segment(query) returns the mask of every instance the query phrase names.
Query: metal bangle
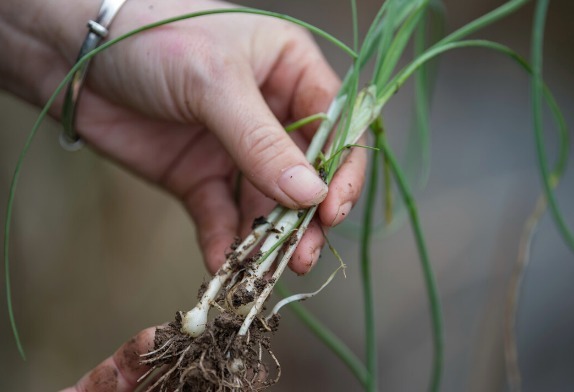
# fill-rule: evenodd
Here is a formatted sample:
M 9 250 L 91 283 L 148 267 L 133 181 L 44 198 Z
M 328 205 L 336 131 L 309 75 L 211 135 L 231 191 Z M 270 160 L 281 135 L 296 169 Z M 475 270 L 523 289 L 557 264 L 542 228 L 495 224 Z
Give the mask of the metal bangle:
M 83 142 L 75 129 L 75 120 L 78 101 L 85 79 L 91 58 L 83 64 L 73 75 L 67 87 L 62 113 L 62 122 L 64 129 L 60 137 L 60 143 L 63 148 L 70 151 L 74 151 L 78 150 L 83 146 Z M 88 53 L 96 48 L 107 35 L 109 26 L 115 16 L 126 0 L 104 0 L 96 19 L 88 22 L 87 27 L 89 31 L 82 45 L 76 60 L 77 62 Z

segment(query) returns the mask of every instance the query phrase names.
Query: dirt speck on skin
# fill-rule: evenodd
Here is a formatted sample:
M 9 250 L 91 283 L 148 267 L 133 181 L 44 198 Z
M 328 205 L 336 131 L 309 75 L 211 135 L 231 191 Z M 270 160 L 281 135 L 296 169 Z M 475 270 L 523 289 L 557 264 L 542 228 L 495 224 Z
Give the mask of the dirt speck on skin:
M 276 331 L 279 318 L 274 316 L 268 325 L 259 320 L 255 320 L 246 336 L 237 336 L 237 332 L 241 326 L 243 318 L 229 312 L 221 313 L 212 320 L 203 334 L 195 338 L 181 332 L 181 312 L 177 312 L 175 320 L 165 327 L 157 328 L 154 341 L 154 349 L 142 357 L 142 362 L 156 369 L 162 369 L 163 373 L 147 390 L 199 392 L 210 391 L 252 391 L 261 390 L 277 382 L 280 372 L 280 366 L 270 349 L 270 331 Z M 270 357 L 275 365 L 275 369 L 268 365 Z
M 128 342 L 124 345 L 121 351 L 120 355 L 116 355 L 116 361 L 118 369 L 125 374 L 136 374 L 141 369 L 140 356 L 140 351 L 142 348 L 142 343 L 139 339 L 139 335 L 134 337 Z
M 116 392 L 118 384 L 118 370 L 112 366 L 106 365 L 100 365 L 89 375 L 90 381 L 90 385 L 93 385 L 95 390 L 99 392 Z

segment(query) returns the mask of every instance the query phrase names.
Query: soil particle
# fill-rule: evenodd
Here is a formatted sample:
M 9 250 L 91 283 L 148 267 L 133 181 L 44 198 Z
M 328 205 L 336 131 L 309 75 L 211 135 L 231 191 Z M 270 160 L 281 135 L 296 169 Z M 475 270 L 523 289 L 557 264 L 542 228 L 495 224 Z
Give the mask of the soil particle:
M 240 237 L 238 236 L 237 235 L 234 239 L 234 242 L 230 245 L 230 249 L 234 250 L 233 251 L 237 250 L 237 249 L 241 243 L 242 242 Z
M 251 257 L 247 259 L 246 260 L 246 267 L 255 264 L 260 260 L 263 255 L 264 254 L 260 251 L 258 251 Z
M 267 319 L 267 326 L 274 332 L 276 332 L 277 331 L 279 326 L 280 316 L 278 313 L 274 313 L 268 321 Z
M 257 278 L 255 281 L 255 288 L 257 292 L 258 295 L 261 294 L 261 293 L 267 285 L 267 281 L 265 279 L 261 278 Z
M 221 313 L 208 323 L 206 331 L 195 339 L 181 332 L 181 322 L 182 314 L 178 311 L 174 321 L 165 327 L 158 328 L 155 335 L 153 351 L 142 356 L 142 362 L 157 369 L 162 369 L 163 374 L 149 387 L 149 391 L 161 390 L 172 391 L 177 390 L 189 392 L 218 391 L 252 391 L 261 390 L 277 382 L 280 371 L 279 365 L 270 349 L 270 326 L 273 331 L 277 330 L 279 317 L 273 317 L 270 321 L 271 325 L 267 326 L 257 319 L 253 323 L 247 335 L 238 337 L 237 333 L 243 321 L 241 317 L 229 312 Z M 266 362 L 275 363 L 275 372 Z
M 320 177 L 323 181 L 323 182 L 327 183 L 327 174 L 326 170 L 322 167 L 320 167 L 318 171 L 319 178 Z
M 200 300 L 203 296 L 205 292 L 206 292 L 208 287 L 208 283 L 204 280 L 201 284 L 197 294 L 197 299 Z
M 289 237 L 288 241 L 288 245 L 290 246 L 294 246 L 297 242 L 298 240 L 297 236 L 297 232 L 295 232 Z
M 232 299 L 232 306 L 237 309 L 239 306 L 249 304 L 255 300 L 255 293 L 252 291 L 246 289 L 244 285 L 242 285 L 233 292 Z
M 239 253 L 234 251 L 230 254 L 227 257 L 230 263 L 229 262 L 229 267 L 230 268 L 226 269 L 223 268 L 219 270 L 219 273 L 224 274 L 228 272 L 230 270 L 236 270 L 240 268 L 240 266 Z
M 268 222 L 264 216 L 260 216 L 260 217 L 255 218 L 252 224 L 251 228 L 254 229 L 259 226 L 264 224 L 268 223 Z

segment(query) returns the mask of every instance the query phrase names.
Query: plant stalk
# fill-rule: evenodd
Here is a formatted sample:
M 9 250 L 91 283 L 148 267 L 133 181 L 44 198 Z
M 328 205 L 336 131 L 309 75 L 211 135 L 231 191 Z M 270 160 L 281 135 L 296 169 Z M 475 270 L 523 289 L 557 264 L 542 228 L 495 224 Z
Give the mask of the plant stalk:
M 379 138 L 377 146 L 388 159 L 400 193 L 408 210 L 412 228 L 420 259 L 427 291 L 427 296 L 429 301 L 431 318 L 434 353 L 433 365 L 429 387 L 429 391 L 434 392 L 438 392 L 440 388 L 444 358 L 444 332 L 440 302 L 438 291 L 423 233 L 421 227 L 416 204 L 401 169 L 400 168 L 395 157 L 384 138 Z
M 378 381 L 377 376 L 378 354 L 376 332 L 376 324 L 372 285 L 371 270 L 370 249 L 372 230 L 372 217 L 374 216 L 375 198 L 377 192 L 378 174 L 378 160 L 379 150 L 374 150 L 372 154 L 371 163 L 371 171 L 367 193 L 367 198 L 365 203 L 361 236 L 360 253 L 361 279 L 363 292 L 364 314 L 365 341 L 366 363 L 368 375 L 366 389 L 369 392 L 376 392 Z M 382 136 L 382 132 L 375 132 L 375 146 Z

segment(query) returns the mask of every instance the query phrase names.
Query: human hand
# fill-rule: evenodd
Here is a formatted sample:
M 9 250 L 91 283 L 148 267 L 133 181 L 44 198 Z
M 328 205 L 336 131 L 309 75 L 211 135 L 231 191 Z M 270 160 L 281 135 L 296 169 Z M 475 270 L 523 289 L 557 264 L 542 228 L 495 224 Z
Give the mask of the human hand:
M 66 388 L 60 392 L 130 392 L 135 390 L 138 385 L 138 379 L 144 375 L 149 369 L 147 366 L 141 364 L 141 355 L 149 352 L 152 348 L 154 343 L 155 327 L 142 331 L 119 348 L 115 353 L 85 375 L 72 387 Z
M 301 151 L 307 147 L 314 129 L 308 127 L 289 137 L 281 125 L 327 109 L 340 83 L 307 32 L 289 23 L 262 16 L 231 14 L 202 17 L 176 23 L 139 34 L 99 54 L 94 60 L 80 101 L 77 118 L 77 131 L 92 147 L 151 182 L 163 187 L 182 201 L 197 225 L 198 237 L 207 267 L 214 273 L 223 262 L 225 251 L 237 235 L 244 237 L 255 217 L 267 214 L 276 202 L 292 208 L 308 207 L 323 201 L 318 212 L 318 219 L 309 228 L 292 259 L 291 268 L 298 273 L 306 273 L 316 261 L 324 241 L 320 226 L 335 226 L 346 216 L 359 195 L 364 176 L 365 154 L 360 148 L 354 150 L 331 183 L 329 192 Z M 110 39 L 142 25 L 184 13 L 231 6 L 225 3 L 212 1 L 145 0 L 126 2 L 110 27 Z M 85 30 L 82 23 L 94 15 L 76 16 L 78 23 L 63 23 L 52 43 L 61 49 L 52 64 L 59 64 L 42 85 L 41 100 L 45 101 L 74 59 Z M 51 110 L 54 116 L 59 116 L 62 102 L 58 101 Z M 82 0 L 82 6 L 90 2 L 89 12 L 95 13 L 93 1 Z M 235 183 L 239 172 L 243 173 L 240 183 Z M 237 184 L 239 199 L 234 199 Z

